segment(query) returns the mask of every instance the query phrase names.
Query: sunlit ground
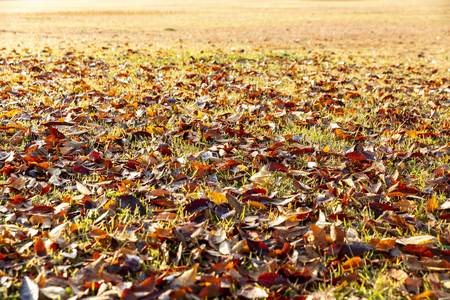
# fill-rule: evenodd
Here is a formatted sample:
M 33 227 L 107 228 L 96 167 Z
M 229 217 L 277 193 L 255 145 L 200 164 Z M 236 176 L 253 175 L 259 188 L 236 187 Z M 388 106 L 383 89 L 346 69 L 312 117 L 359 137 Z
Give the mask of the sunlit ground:
M 450 32 L 450 1 L 348 1 L 273 1 L 269 0 L 255 1 L 208 1 L 204 0 L 188 1 L 173 0 L 169 1 L 118 1 L 56 1 L 0 1 L 0 38 L 4 47 L 62 45 L 105 45 L 119 42 L 145 46 L 199 49 L 212 48 L 228 51 L 234 48 L 242 48 L 249 51 L 255 49 L 269 51 L 278 49 L 291 50 L 308 48 L 327 49 L 337 49 L 357 47 L 361 49 L 408 51 L 412 48 L 418 51 L 448 51 Z

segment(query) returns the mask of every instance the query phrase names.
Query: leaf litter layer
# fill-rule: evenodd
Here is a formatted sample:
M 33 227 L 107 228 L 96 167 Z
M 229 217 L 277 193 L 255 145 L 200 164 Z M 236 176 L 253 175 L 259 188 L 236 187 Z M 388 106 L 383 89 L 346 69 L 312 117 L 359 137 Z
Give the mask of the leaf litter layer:
M 378 298 L 407 297 L 417 299 L 449 297 L 450 233 L 449 113 L 450 80 L 447 65 L 433 63 L 422 53 L 410 60 L 393 58 L 375 60 L 372 55 L 345 56 L 331 52 L 290 54 L 193 54 L 185 52 L 100 49 L 91 53 L 55 51 L 47 47 L 39 51 L 2 51 L 0 83 L 1 111 L 0 141 L 1 207 L 0 267 L 3 298 L 40 299 L 187 299 L 210 298 L 330 299 L 354 296 Z

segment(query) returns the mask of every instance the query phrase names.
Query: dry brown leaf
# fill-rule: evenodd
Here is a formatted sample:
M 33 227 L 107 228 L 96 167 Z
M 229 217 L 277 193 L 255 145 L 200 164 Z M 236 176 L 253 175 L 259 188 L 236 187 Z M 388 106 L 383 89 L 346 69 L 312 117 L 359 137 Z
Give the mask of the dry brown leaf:
M 387 271 L 386 269 L 386 274 L 391 277 L 397 281 L 403 281 L 410 276 L 404 271 L 399 269 L 388 269 Z
M 191 269 L 184 272 L 171 283 L 171 286 L 187 286 L 195 283 L 196 282 L 197 270 L 199 264 L 197 262 Z
M 330 227 L 330 236 L 333 243 L 343 243 L 346 236 L 345 232 L 344 231 L 334 224 Z
M 327 240 L 326 237 L 327 237 L 325 231 L 316 225 L 314 224 L 312 225 L 311 226 L 312 234 L 308 237 L 308 241 L 319 247 L 324 247 L 328 246 Z

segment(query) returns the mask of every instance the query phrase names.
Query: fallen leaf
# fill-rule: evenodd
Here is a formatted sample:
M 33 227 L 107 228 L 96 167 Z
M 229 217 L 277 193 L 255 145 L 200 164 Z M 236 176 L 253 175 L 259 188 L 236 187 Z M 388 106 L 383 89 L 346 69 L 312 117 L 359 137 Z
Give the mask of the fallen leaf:
M 428 202 L 426 207 L 426 211 L 433 212 L 437 211 L 439 207 L 438 203 L 436 199 L 437 198 L 432 197 Z
M 318 225 L 312 224 L 314 225 L 311 225 L 312 234 L 308 237 L 308 240 L 309 242 L 314 244 L 319 247 L 323 247 L 328 246 L 328 243 L 326 239 L 326 234 L 324 230 L 317 226 Z
M 232 195 L 229 193 L 227 193 L 226 196 L 226 198 L 228 202 L 236 211 L 237 216 L 241 216 L 244 210 L 244 206 Z
M 354 270 L 359 268 L 363 266 L 362 261 L 360 257 L 354 257 L 349 259 L 342 264 L 344 271 L 354 271 Z
M 197 269 L 199 265 L 197 262 L 190 270 L 186 271 L 181 275 L 174 280 L 171 284 L 171 286 L 186 286 L 196 283 Z
M 333 243 L 343 243 L 346 236 L 345 232 L 344 231 L 334 224 L 330 227 L 330 236 Z
M 261 288 L 254 286 L 247 286 L 242 288 L 234 295 L 239 296 L 241 296 L 248 299 L 267 298 L 269 295 Z
M 43 257 L 47 255 L 47 250 L 44 243 L 41 238 L 40 235 L 37 240 L 35 242 L 34 251 L 35 255 L 40 256 L 38 257 Z
M 20 299 L 25 300 L 38 300 L 39 298 L 39 286 L 27 276 L 25 276 L 19 291 L 19 295 Z
M 131 195 L 122 195 L 115 198 L 115 202 L 119 203 L 119 206 L 123 209 L 130 209 L 130 213 L 134 214 L 137 210 L 140 215 L 144 215 L 146 214 L 146 210 L 145 208 L 138 199 Z
M 267 273 L 261 274 L 258 278 L 258 283 L 262 286 L 269 288 L 275 285 L 287 286 L 288 284 L 288 280 L 279 275 L 275 273 L 271 272 L 272 273 Z
M 66 289 L 62 287 L 54 286 L 47 286 L 49 287 L 40 288 L 40 292 L 50 299 L 59 299 L 64 300 L 68 298 L 68 295 Z
M 215 203 L 218 204 L 225 202 L 226 202 L 227 199 L 225 195 L 221 193 L 215 192 L 210 192 L 210 196 L 213 198 Z
M 92 193 L 86 186 L 79 182 L 76 182 L 76 185 L 79 192 L 85 195 L 91 195 Z
M 389 251 L 395 246 L 397 239 L 383 239 L 379 241 L 375 248 L 379 251 L 383 251 L 387 252 Z
M 404 245 L 423 245 L 434 244 L 434 242 L 436 239 L 436 237 L 429 235 L 424 235 L 422 236 L 417 236 L 406 238 L 404 238 L 397 240 L 397 243 Z
M 307 296 L 306 300 L 336 300 L 336 296 L 335 298 L 332 293 L 328 291 L 324 291 L 326 292 L 314 292 Z
M 435 293 L 427 290 L 417 295 L 411 297 L 411 299 L 415 300 L 418 299 L 430 299 L 434 298 L 435 294 Z
M 404 271 L 399 269 L 388 269 L 387 271 L 386 269 L 386 274 L 391 277 L 397 281 L 403 281 L 410 276 Z

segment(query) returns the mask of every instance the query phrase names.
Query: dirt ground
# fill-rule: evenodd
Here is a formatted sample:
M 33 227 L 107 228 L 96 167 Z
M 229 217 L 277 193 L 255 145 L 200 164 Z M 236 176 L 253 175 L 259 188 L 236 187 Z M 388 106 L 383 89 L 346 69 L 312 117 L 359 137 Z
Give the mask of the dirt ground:
M 125 1 L 121 0 L 107 1 L 0 1 L 0 48 L 67 47 L 113 47 L 126 42 L 131 47 L 170 47 L 174 49 L 186 48 L 192 50 L 220 49 L 224 51 L 291 51 L 313 49 L 323 50 L 346 49 L 353 51 L 373 50 L 406 53 L 434 52 L 442 54 L 449 51 L 450 39 L 450 1 L 304 1 L 280 0 L 242 1 L 234 0 L 213 2 L 204 0 L 182 1 L 178 0 L 164 1 Z

